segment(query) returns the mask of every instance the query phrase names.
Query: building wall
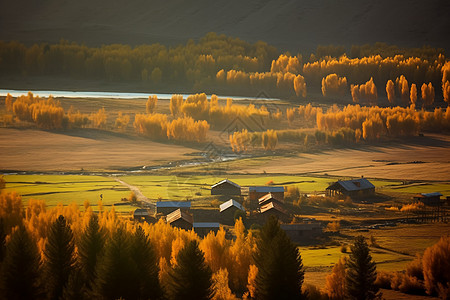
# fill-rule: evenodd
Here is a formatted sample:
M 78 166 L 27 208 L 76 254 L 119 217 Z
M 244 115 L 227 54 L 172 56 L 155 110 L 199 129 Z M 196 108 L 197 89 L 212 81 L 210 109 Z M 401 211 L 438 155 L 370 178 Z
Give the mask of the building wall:
M 239 209 L 233 206 L 220 213 L 220 222 L 221 224 L 233 226 L 234 224 L 234 213 Z
M 169 224 L 171 225 L 171 226 L 179 228 L 186 230 L 191 230 L 193 225 L 183 219 L 179 219 Z
M 241 189 L 237 187 L 230 184 L 222 184 L 222 185 L 215 187 L 211 189 L 211 195 L 241 195 Z
M 249 199 L 252 201 L 258 201 L 258 199 L 268 194 L 269 193 L 263 192 L 258 192 L 253 191 L 249 192 Z M 273 197 L 280 201 L 283 201 L 284 199 L 284 192 L 272 192 Z
M 179 207 L 157 207 L 157 211 L 158 215 L 160 213 L 164 215 L 167 215 L 174 211 L 178 209 Z M 183 211 L 189 211 L 189 208 L 180 208 Z
M 210 233 L 212 230 L 215 233 L 217 233 L 219 229 L 220 228 L 215 227 L 211 228 L 207 227 L 195 227 L 194 230 L 199 236 L 200 237 L 204 237 Z

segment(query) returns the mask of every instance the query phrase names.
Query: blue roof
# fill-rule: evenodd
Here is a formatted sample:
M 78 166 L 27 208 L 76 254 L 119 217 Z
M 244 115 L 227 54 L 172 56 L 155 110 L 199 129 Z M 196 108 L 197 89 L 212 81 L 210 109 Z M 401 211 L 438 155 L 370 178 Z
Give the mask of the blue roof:
M 284 187 L 282 186 L 250 186 L 249 188 L 249 192 L 255 192 L 268 193 L 273 192 L 271 193 L 278 192 L 284 192 Z
M 422 196 L 427 197 L 439 197 L 444 196 L 439 192 L 433 192 L 431 193 L 421 193 Z
M 220 226 L 220 224 L 215 222 L 194 222 L 193 225 L 194 228 L 219 228 Z
M 156 207 L 159 208 L 190 208 L 191 206 L 191 202 L 189 201 L 160 201 L 156 202 Z

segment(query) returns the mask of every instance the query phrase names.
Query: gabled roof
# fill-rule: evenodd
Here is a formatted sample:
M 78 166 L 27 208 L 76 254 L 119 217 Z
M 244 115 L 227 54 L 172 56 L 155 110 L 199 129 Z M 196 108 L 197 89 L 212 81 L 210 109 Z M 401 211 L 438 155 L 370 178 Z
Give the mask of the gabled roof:
M 259 205 L 261 205 L 268 202 L 272 201 L 276 201 L 279 202 L 280 200 L 275 197 L 272 193 L 269 193 L 263 196 L 258 199 Z
M 370 189 L 375 188 L 375 186 L 366 179 L 364 178 L 360 178 L 360 179 L 341 181 L 340 180 L 327 187 L 327 189 L 335 189 L 338 187 L 336 186 L 341 186 L 343 188 L 348 191 L 356 191 Z
M 285 210 L 283 206 L 277 202 L 269 202 L 261 207 L 260 210 L 261 213 L 264 213 L 271 210 L 275 210 L 280 212 L 286 215 L 287 216 L 289 216 L 289 213 Z
M 231 184 L 232 185 L 236 187 L 237 188 L 242 188 L 239 185 L 227 179 L 225 179 L 211 186 L 211 189 L 221 185 L 225 183 Z
M 233 199 L 231 199 L 227 201 L 220 205 L 220 212 L 224 211 L 229 208 L 233 207 L 233 206 L 243 211 L 245 211 L 245 208 L 238 202 Z
M 439 192 L 433 192 L 431 193 L 422 193 L 420 194 L 421 196 L 426 198 L 435 197 L 439 197 L 444 196 Z
M 271 193 L 278 192 L 284 192 L 284 187 L 282 186 L 250 186 L 249 188 L 249 192 L 268 193 L 273 192 Z
M 193 227 L 196 228 L 219 228 L 220 226 L 220 224 L 216 222 L 195 222 L 194 224 L 193 222 Z
M 193 217 L 189 214 L 185 212 L 180 209 L 178 209 L 174 211 L 166 216 L 166 222 L 170 224 L 176 221 L 181 219 L 191 224 L 193 224 Z
M 156 202 L 156 207 L 159 208 L 190 208 L 191 206 L 191 202 L 189 201 L 160 201 Z

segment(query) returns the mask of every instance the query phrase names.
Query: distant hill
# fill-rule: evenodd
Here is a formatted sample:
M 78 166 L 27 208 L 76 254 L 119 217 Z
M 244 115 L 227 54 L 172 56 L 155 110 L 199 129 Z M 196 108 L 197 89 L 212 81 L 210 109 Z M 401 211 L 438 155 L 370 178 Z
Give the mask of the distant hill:
M 124 43 L 133 45 L 158 42 L 169 45 L 184 43 L 190 38 L 196 39 L 211 31 L 241 38 L 251 42 L 262 40 L 286 50 L 294 52 L 315 50 L 317 45 L 348 45 L 381 42 L 410 47 L 430 46 L 444 48 L 448 54 L 450 50 L 450 0 L 431 0 L 427 1 L 411 0 L 348 0 L 344 1 L 330 0 L 194 0 L 189 1 L 177 0 L 33 0 L 23 0 L 9 1 L 0 1 L 0 40 L 18 40 L 26 43 L 37 42 L 57 42 L 62 38 L 70 41 L 83 42 L 91 46 L 114 43 Z

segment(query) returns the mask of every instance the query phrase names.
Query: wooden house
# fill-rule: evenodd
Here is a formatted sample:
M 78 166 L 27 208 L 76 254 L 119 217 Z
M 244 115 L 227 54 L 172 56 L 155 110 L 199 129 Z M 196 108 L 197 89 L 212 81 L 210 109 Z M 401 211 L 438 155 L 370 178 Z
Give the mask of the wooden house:
M 270 193 L 280 201 L 284 201 L 284 187 L 282 186 L 250 186 L 249 189 L 249 199 L 252 203 L 256 201 L 260 198 Z
M 270 202 L 262 206 L 261 205 L 259 217 L 260 221 L 265 222 L 270 216 L 274 216 L 283 222 L 289 222 L 291 218 L 289 213 L 280 202 L 274 201 L 276 202 Z
M 196 233 L 201 237 L 205 237 L 208 233 L 212 232 L 217 233 L 220 227 L 220 224 L 215 222 L 194 222 L 193 224 L 193 228 Z
M 423 193 L 416 195 L 413 197 L 415 201 L 418 201 L 423 203 L 424 205 L 429 206 L 440 206 L 444 203 L 442 202 L 440 197 L 443 196 L 440 192 L 434 192 L 432 193 Z
M 220 205 L 219 209 L 220 213 L 220 223 L 226 225 L 230 225 L 230 226 L 234 225 L 235 221 L 234 216 L 235 218 L 236 211 L 241 211 L 245 213 L 245 209 L 242 205 L 242 204 L 233 199 L 231 199 L 227 201 Z
M 189 210 L 191 206 L 191 202 L 189 201 L 158 201 L 156 204 L 156 213 L 159 214 L 167 215 L 174 211 L 178 209 L 180 209 L 184 211 L 189 211 Z
M 365 196 L 373 196 L 375 193 L 375 186 L 368 180 L 364 178 L 359 179 L 343 181 L 340 180 L 330 185 L 326 190 L 328 196 L 343 195 L 348 196 L 352 198 L 357 198 Z
M 237 184 L 227 179 L 225 179 L 211 186 L 211 195 L 224 195 L 226 196 L 241 195 L 241 187 Z
M 268 193 L 260 198 L 258 200 L 260 206 L 264 205 L 270 202 L 274 202 L 274 201 L 278 202 L 282 204 L 283 202 L 283 200 L 277 199 L 279 198 L 272 193 Z
M 172 226 L 187 230 L 191 230 L 193 227 L 193 217 L 187 212 L 179 208 L 166 216 L 166 222 Z

